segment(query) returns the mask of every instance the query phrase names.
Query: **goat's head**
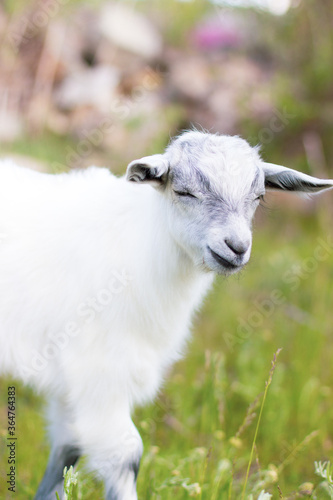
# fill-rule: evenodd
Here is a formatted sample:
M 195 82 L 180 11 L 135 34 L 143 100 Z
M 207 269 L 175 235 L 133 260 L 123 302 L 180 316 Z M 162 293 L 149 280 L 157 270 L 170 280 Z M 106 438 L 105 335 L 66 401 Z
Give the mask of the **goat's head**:
M 169 216 L 169 229 L 178 243 L 193 260 L 195 264 L 207 270 L 225 274 L 231 274 L 241 269 L 249 260 L 252 242 L 251 225 L 254 214 L 266 190 L 282 190 L 312 193 L 333 187 L 333 181 L 318 179 L 288 168 L 262 162 L 256 148 L 252 148 L 245 140 L 238 137 L 222 136 L 194 131 L 185 133 L 172 141 L 164 154 L 147 157 L 131 162 L 127 170 L 128 181 L 151 183 L 167 201 Z

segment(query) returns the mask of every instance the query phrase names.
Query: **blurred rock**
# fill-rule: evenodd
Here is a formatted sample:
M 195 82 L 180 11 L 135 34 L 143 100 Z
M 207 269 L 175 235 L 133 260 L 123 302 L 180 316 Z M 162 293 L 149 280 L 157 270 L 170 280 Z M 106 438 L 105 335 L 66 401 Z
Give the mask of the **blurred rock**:
M 64 18 L 58 18 L 53 20 L 47 25 L 45 43 L 47 46 L 47 50 L 50 56 L 59 60 L 59 66 L 57 69 L 56 82 L 60 81 L 69 74 L 80 71 L 89 66 L 94 66 L 95 53 L 100 39 L 97 26 L 98 20 L 96 13 L 91 9 L 80 6 L 70 20 L 70 22 Z
M 163 80 L 162 75 L 158 72 L 152 69 L 146 65 L 145 67 L 138 69 L 134 71 L 133 68 L 129 69 L 123 73 L 119 88 L 123 95 L 130 95 L 134 97 L 143 94 L 153 92 L 159 89 L 163 84 Z
M 245 95 L 248 96 L 248 91 L 253 89 L 261 83 L 262 83 L 265 74 L 261 67 L 255 61 L 243 56 L 236 56 L 230 57 L 226 56 L 220 59 L 219 64 L 216 64 L 215 69 L 216 81 L 232 88 L 236 91 L 246 91 Z
M 11 100 L 8 92 L 6 90 L 1 94 L 0 107 L 0 141 L 4 142 L 8 142 L 12 141 L 16 139 L 22 134 L 23 130 L 23 120 L 18 108 L 18 102 L 11 102 Z
M 184 57 L 184 56 L 173 63 L 170 68 L 169 79 L 172 88 L 171 92 L 175 93 L 177 97 L 194 100 L 203 100 L 207 96 L 211 89 L 212 83 L 212 78 L 210 68 L 203 58 L 195 56 Z
M 96 109 L 87 106 L 77 108 L 70 114 L 69 127 L 69 132 L 75 140 L 81 139 L 87 135 L 94 137 L 99 131 L 104 135 L 110 128 L 113 123 L 109 109 L 104 112 L 97 112 Z M 102 141 L 93 141 L 95 146 L 99 147 Z
M 87 68 L 68 75 L 63 81 L 55 93 L 55 101 L 61 108 L 69 110 L 78 107 L 88 105 L 94 106 L 98 109 L 102 111 L 110 108 L 113 97 L 114 98 L 115 92 L 120 80 L 119 72 L 116 68 L 109 66 L 97 66 L 95 67 Z
M 146 59 L 156 58 L 160 55 L 162 48 L 162 39 L 151 22 L 142 14 L 136 11 L 127 5 L 119 3 L 107 3 L 101 11 L 99 27 L 102 34 L 115 45 L 120 48 L 133 53 Z
M 46 118 L 46 125 L 48 129 L 55 133 L 59 135 L 67 135 L 69 132 L 70 117 L 66 114 L 61 112 L 53 107 L 49 111 Z
M 108 38 L 102 37 L 98 44 L 95 54 L 95 60 L 97 64 L 116 66 L 121 72 L 126 72 L 129 68 L 133 71 L 140 70 L 145 62 L 142 58 L 139 58 L 136 54 L 119 49 L 116 45 L 112 44 Z
M 224 86 L 218 86 L 211 94 L 208 99 L 208 106 L 211 113 L 211 119 L 213 119 L 214 125 L 219 132 L 230 134 L 234 134 L 236 129 L 239 118 L 238 107 L 238 95 L 232 87 Z
M 11 112 L 0 112 L 0 141 L 5 142 L 10 142 L 20 137 L 22 133 L 23 129 L 23 122 L 21 118 L 18 114 Z

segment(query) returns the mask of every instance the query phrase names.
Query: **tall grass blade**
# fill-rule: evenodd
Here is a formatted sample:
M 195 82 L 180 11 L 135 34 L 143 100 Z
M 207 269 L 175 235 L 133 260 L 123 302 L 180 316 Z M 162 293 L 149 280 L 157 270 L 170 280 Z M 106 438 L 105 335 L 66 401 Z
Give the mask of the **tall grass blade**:
M 275 354 L 274 354 L 268 379 L 265 384 L 265 388 L 261 406 L 260 409 L 252 445 L 251 452 L 244 484 L 242 492 L 241 500 L 244 500 L 246 491 L 246 488 L 249 476 L 250 468 L 252 463 L 255 447 L 257 437 L 261 419 L 264 406 L 268 390 L 272 380 L 273 375 L 276 365 L 277 358 L 282 349 L 278 349 Z

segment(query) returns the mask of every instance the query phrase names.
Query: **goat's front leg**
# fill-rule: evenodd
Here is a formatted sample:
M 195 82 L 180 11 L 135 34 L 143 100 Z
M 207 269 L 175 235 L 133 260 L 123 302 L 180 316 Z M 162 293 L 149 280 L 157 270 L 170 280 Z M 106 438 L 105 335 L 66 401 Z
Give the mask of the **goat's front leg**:
M 108 477 L 105 481 L 106 493 L 106 500 L 137 500 L 136 485 L 137 476 L 139 468 L 140 455 L 138 462 L 128 463 L 120 467 L 114 466 L 112 468 L 109 472 Z
M 92 434 L 86 431 L 80 440 L 84 453 L 88 459 L 88 468 L 96 473 L 100 479 L 104 482 L 106 499 L 109 500 L 137 500 L 136 486 L 136 482 L 143 448 L 142 441 L 138 432 L 131 420 L 128 414 L 119 414 L 110 416 L 107 428 L 103 429 L 99 426 L 100 432 Z
M 105 484 L 106 500 L 137 500 L 136 484 L 143 447 L 142 442 L 137 430 L 131 420 L 126 427 L 122 425 L 117 431 L 112 433 L 110 448 L 107 453 L 107 457 L 101 455 L 98 459 L 101 465 L 98 471 L 102 477 Z
M 51 452 L 48 464 L 44 476 L 36 494 L 35 500 L 55 500 L 55 493 L 58 492 L 59 498 L 63 498 L 63 473 L 64 467 L 74 466 L 80 456 L 80 452 L 77 447 L 69 445 L 55 446 Z

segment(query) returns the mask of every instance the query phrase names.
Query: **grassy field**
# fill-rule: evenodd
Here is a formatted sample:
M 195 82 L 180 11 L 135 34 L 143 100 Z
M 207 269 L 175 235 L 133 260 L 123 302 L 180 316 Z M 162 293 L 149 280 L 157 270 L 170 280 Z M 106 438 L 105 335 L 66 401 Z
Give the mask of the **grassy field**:
M 241 499 L 266 381 L 273 375 L 263 408 L 244 498 L 256 499 L 263 489 L 275 498 L 333 498 L 323 480 L 315 474 L 314 462 L 333 459 L 333 346 L 332 323 L 333 269 L 333 244 L 330 221 L 325 202 L 332 200 L 329 195 L 318 200 L 316 213 L 297 215 L 288 209 L 261 211 L 256 223 L 252 261 L 240 275 L 227 279 L 219 278 L 196 319 L 192 338 L 185 359 L 175 366 L 156 402 L 147 408 L 137 410 L 133 418 L 143 439 L 145 449 L 138 481 L 139 500 L 158 500 L 197 498 L 201 500 Z M 1 450 L 0 467 L 1 477 L 0 498 L 32 499 L 45 467 L 48 454 L 48 447 L 43 424 L 43 400 L 13 380 L 1 380 L 0 385 L 1 398 L 0 415 Z M 6 441 L 7 433 L 7 386 L 15 384 L 17 391 L 17 491 L 14 495 L 6 490 L 5 476 L 8 472 Z M 87 476 L 79 465 L 79 479 L 83 500 L 99 500 L 103 496 L 101 485 L 91 476 Z M 274 373 L 270 372 L 274 353 L 281 348 Z

